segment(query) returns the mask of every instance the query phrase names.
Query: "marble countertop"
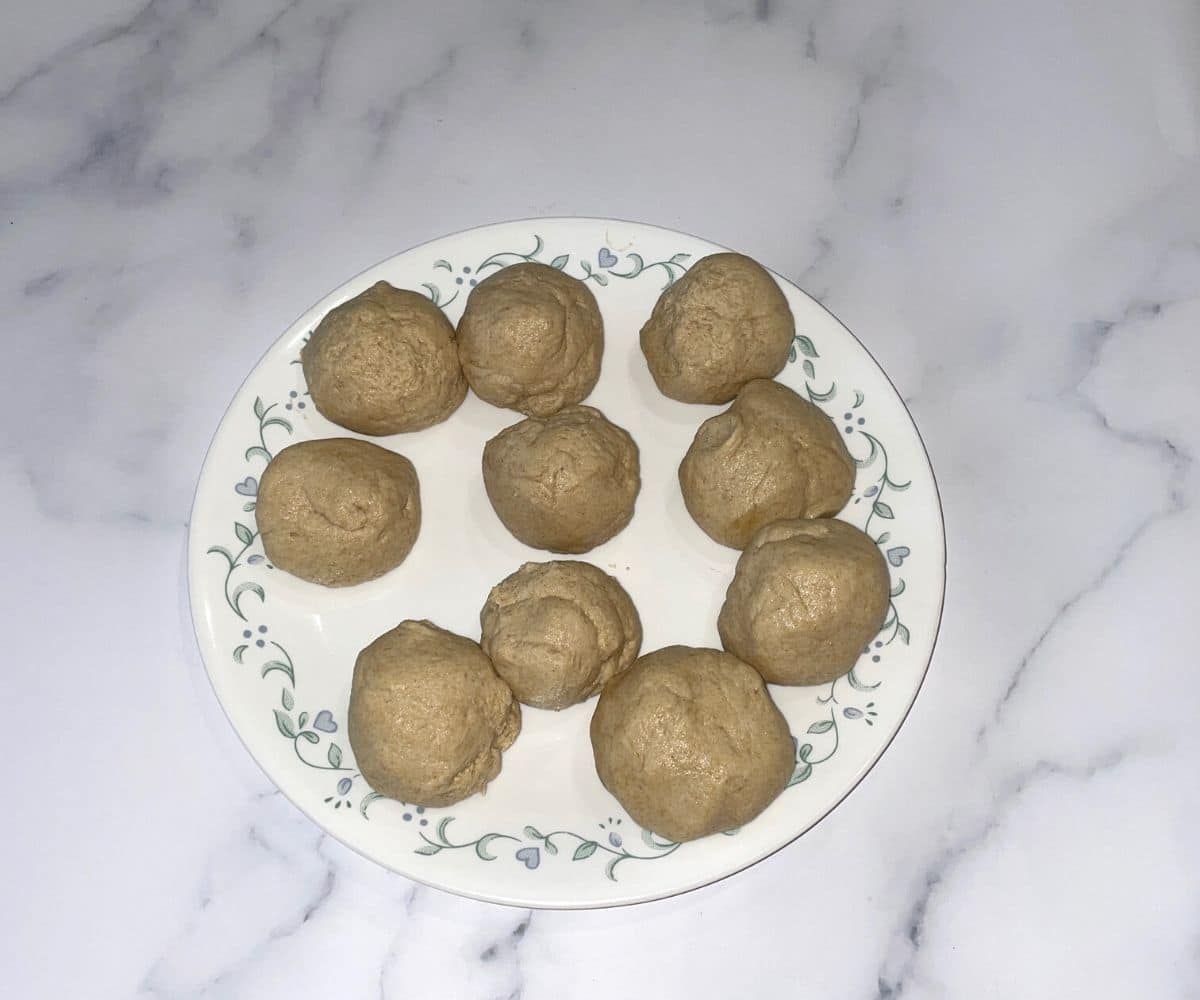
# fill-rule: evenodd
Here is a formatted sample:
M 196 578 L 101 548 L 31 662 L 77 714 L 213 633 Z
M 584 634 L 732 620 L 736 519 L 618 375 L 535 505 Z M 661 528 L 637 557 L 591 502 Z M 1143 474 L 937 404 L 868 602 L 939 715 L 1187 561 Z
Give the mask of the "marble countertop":
M 1200 12 L 1184 0 L 905 4 L 876 0 L 432 4 L 299 0 L 46 0 L 9 19 L 0 39 L 0 301 L 5 352 L 0 447 L 6 790 L 0 841 L 11 866 L 0 911 L 0 965 L 11 997 L 700 998 L 1186 997 L 1200 992 L 1200 797 L 1194 628 L 1200 365 Z M 757 256 L 820 298 L 868 344 L 908 399 L 939 475 L 948 529 L 949 585 L 942 636 L 927 684 L 893 746 L 849 800 L 801 840 L 739 876 L 676 899 L 612 912 L 530 913 L 461 900 L 390 875 L 332 841 L 275 793 L 223 718 L 199 661 L 186 603 L 182 557 L 190 499 L 206 444 L 234 388 L 270 342 L 304 308 L 359 269 L 423 239 L 489 221 L 552 213 L 635 218 L 700 234 Z

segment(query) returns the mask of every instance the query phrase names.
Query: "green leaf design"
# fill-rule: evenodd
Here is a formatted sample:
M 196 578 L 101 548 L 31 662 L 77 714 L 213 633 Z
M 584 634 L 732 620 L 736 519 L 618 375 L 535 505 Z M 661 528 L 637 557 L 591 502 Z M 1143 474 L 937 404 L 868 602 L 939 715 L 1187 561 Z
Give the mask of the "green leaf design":
M 253 410 L 255 417 L 261 421 L 265 412 L 265 407 L 261 397 L 256 397 L 253 406 Z
M 299 733 L 297 738 L 302 738 L 314 745 L 319 743 L 320 737 L 315 732 L 308 730 Z
M 607 878 L 612 881 L 617 881 L 615 874 L 615 869 L 618 863 L 623 860 L 628 855 L 618 855 L 609 861 L 606 867 L 605 872 Z
M 857 408 L 862 405 L 865 397 L 863 393 L 859 390 L 855 390 L 855 402 L 852 404 L 852 408 Z
M 243 505 L 243 512 L 253 512 L 256 508 L 256 503 L 253 501 L 249 501 Z
M 796 771 L 789 783 L 789 787 L 792 785 L 798 784 L 806 780 L 811 776 L 813 768 L 811 764 L 806 762 L 803 766 Z
M 271 660 L 264 664 L 261 671 L 261 677 L 265 678 L 271 671 L 278 671 L 284 673 L 294 685 L 294 674 L 291 666 L 286 663 L 276 660 Z
M 669 259 L 669 263 L 679 265 L 688 260 L 692 256 L 688 253 L 676 253 Z
M 241 664 L 243 661 L 243 657 L 245 652 L 248 647 L 245 643 L 236 647 L 233 652 L 233 658 L 236 663 Z
M 529 825 L 524 827 L 524 833 L 527 837 L 540 840 L 543 839 L 542 835 L 536 827 Z
M 834 726 L 834 722 L 829 719 L 825 719 L 812 724 L 808 727 L 807 732 L 814 735 L 819 735 L 829 731 Z
M 343 756 L 342 751 L 339 745 L 335 743 L 330 743 L 327 753 L 327 760 L 332 767 L 337 768 L 341 766 Z
M 453 818 L 451 817 L 444 817 L 438 824 L 436 831 L 437 838 L 443 842 L 448 843 L 446 836 L 446 831 Z
M 254 532 L 247 526 L 239 522 L 235 522 L 234 530 L 239 540 L 245 545 L 250 545 L 254 538 Z
M 443 259 L 440 259 L 434 262 L 433 267 L 436 269 L 441 268 L 449 271 L 453 271 L 453 267 L 450 262 Z
M 561 270 L 564 268 L 569 261 L 569 254 L 563 254 L 556 257 L 551 261 L 549 266 L 556 269 Z
M 488 853 L 487 848 L 492 841 L 505 835 L 493 833 L 482 836 L 475 844 L 475 852 L 480 859 L 486 861 L 492 861 L 496 859 L 495 855 Z
M 592 856 L 596 851 L 598 846 L 596 842 L 592 841 L 583 841 L 575 850 L 573 854 L 572 861 L 578 861 L 583 860 Z
M 813 750 L 813 745 L 810 743 L 804 743 L 799 748 L 797 754 L 799 760 L 804 761 L 808 760 Z
M 876 515 L 886 519 L 894 519 L 894 514 L 890 506 L 884 502 L 877 500 L 874 504 L 873 509 Z
M 806 336 L 798 334 L 795 338 L 795 342 L 799 348 L 800 352 L 807 358 L 817 358 L 819 355 L 811 340 Z
M 234 558 L 231 553 L 221 546 L 212 546 L 208 549 L 206 554 L 218 554 L 222 556 L 227 560 L 231 567 L 234 563 Z
M 901 578 L 893 589 L 891 589 L 890 594 L 891 597 L 896 597 L 903 593 L 906 587 L 905 581 Z
M 433 304 L 438 305 L 440 301 L 440 291 L 437 286 L 430 283 L 421 283 L 422 287 L 426 289 Z
M 443 848 L 435 844 L 425 844 L 415 850 L 416 854 L 430 856 L 439 853 Z
M 824 393 L 814 390 L 810 386 L 806 389 L 811 401 L 818 402 L 825 402 L 831 400 L 836 394 L 837 390 L 836 383 L 832 383 L 828 391 Z
M 286 737 L 290 739 L 295 739 L 297 735 L 290 716 L 278 709 L 274 709 L 274 714 L 279 731 Z
M 815 368 L 811 360 L 805 359 L 802 365 L 803 370 L 805 375 L 810 378 L 815 378 Z
M 307 724 L 309 716 L 307 712 L 301 712 L 298 721 L 298 729 L 304 729 Z
M 902 624 L 898 624 L 897 629 L 897 634 L 906 645 L 909 644 L 910 636 L 909 628 Z
M 241 618 L 245 621 L 245 616 L 240 607 L 240 599 L 243 594 L 247 592 L 254 593 L 261 601 L 265 601 L 265 592 L 261 586 L 251 581 L 247 581 L 238 585 L 233 591 L 230 598 L 232 606 Z
M 245 460 L 248 462 L 257 457 L 265 461 L 270 462 L 272 457 L 269 451 L 260 445 L 254 445 L 246 449 L 245 454 Z
M 608 280 L 607 276 L 600 272 L 594 272 L 589 275 L 601 286 L 607 286 Z
M 557 855 L 558 851 L 558 848 L 549 837 L 544 840 L 543 846 L 548 855 Z
M 890 532 L 885 531 L 878 536 L 875 540 L 877 545 L 881 545 L 887 542 L 891 538 Z
M 368 807 L 378 799 L 384 797 L 380 794 L 372 791 L 365 795 L 361 801 L 359 807 L 359 811 L 364 819 L 369 819 L 368 814 Z
M 281 691 L 281 702 L 284 709 L 289 712 L 294 708 L 294 698 L 292 693 L 288 688 L 283 688 Z
M 273 425 L 282 427 L 290 433 L 293 431 L 293 425 L 288 421 L 279 417 L 272 417 L 262 422 L 261 427 L 265 428 Z

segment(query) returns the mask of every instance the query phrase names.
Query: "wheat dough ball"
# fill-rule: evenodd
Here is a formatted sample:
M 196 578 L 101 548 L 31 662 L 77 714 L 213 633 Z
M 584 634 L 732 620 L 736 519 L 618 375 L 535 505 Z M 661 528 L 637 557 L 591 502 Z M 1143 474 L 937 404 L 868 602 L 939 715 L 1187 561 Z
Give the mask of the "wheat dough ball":
M 639 825 L 673 841 L 685 841 L 736 828 L 758 816 L 785 787 L 794 769 L 794 746 L 787 724 L 755 669 L 726 652 L 673 645 L 639 658 L 630 670 L 605 685 L 590 725 L 595 765 L 601 781 Z
M 717 622 L 724 648 L 754 666 L 768 682 L 790 685 L 808 685 L 829 682 L 850 670 L 863 648 L 878 633 L 888 609 L 890 585 L 888 567 L 876 544 L 861 530 L 837 519 L 800 519 L 774 522 L 759 531 L 741 555 Z
M 492 589 L 481 612 L 482 648 L 520 702 L 538 708 L 558 710 L 585 700 L 598 693 L 612 677 L 629 668 L 639 652 L 642 636 L 640 619 L 632 600 L 616 579 L 589 563 L 566 561 L 526 563 Z
M 301 442 L 283 449 L 270 461 L 259 482 L 255 514 L 267 558 L 276 566 L 303 579 L 328 586 L 348 586 L 376 578 L 401 564 L 417 539 L 421 521 L 418 479 L 413 463 L 401 455 L 359 439 L 337 438 Z
M 484 789 L 501 771 L 502 754 L 514 741 L 521 728 L 520 708 L 507 685 L 499 677 L 477 643 L 425 621 L 406 620 L 362 649 L 355 664 L 348 716 L 348 733 L 356 764 L 372 789 L 383 795 L 419 806 L 447 806 Z
M 673 399 L 691 403 L 726 403 L 750 380 L 775 377 L 787 362 L 795 332 L 793 317 L 785 296 L 770 273 L 752 259 L 737 253 L 720 253 L 703 258 L 661 294 L 647 323 L 641 328 L 640 343 L 650 371 L 660 391 Z
M 530 262 L 508 266 L 485 279 L 472 290 L 458 326 L 458 348 L 463 370 L 472 390 L 485 401 L 530 415 L 547 416 L 583 400 L 593 389 L 599 376 L 604 344 L 603 323 L 595 298 L 583 282 L 546 265 Z
M 486 492 L 500 520 L 517 539 L 530 546 L 562 553 L 583 553 L 616 535 L 631 521 L 640 484 L 638 447 L 626 431 L 608 421 L 598 409 L 575 405 L 546 418 L 530 417 L 503 430 L 485 445 L 482 464 Z
M 745 384 L 728 410 L 702 423 L 678 470 L 684 503 L 699 526 L 717 542 L 741 550 L 759 528 L 780 519 L 824 517 L 837 513 L 849 499 L 855 478 L 855 465 L 833 423 L 821 410 L 776 381 L 758 379 Z
M 459 363 L 453 327 L 441 311 L 425 296 L 380 282 L 330 311 L 319 323 L 301 352 L 304 375 L 315 406 L 327 419 L 363 434 L 381 435 L 420 430 L 445 420 L 464 400 L 467 386 Z

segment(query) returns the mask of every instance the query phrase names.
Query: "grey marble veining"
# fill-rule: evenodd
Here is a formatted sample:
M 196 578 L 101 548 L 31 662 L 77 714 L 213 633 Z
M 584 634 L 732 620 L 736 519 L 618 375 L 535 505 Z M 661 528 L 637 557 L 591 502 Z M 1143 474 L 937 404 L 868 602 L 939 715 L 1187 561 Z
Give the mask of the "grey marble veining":
M 907 4 L 885 0 L 635 0 L 437 4 L 247 0 L 53 1 L 10 16 L 0 41 L 0 327 L 6 349 L 0 432 L 8 804 L 0 836 L 10 858 L 0 956 L 12 996 L 613 998 L 622 996 L 887 998 L 1197 996 L 1200 941 L 1195 641 L 1200 330 L 1200 12 L 1182 0 Z M 231 392 L 272 339 L 309 303 L 375 260 L 445 232 L 506 218 L 573 213 L 646 220 L 735 245 L 793 278 L 842 318 L 882 362 L 913 410 L 932 456 L 948 518 L 949 586 L 943 631 L 930 677 L 900 735 L 861 788 L 803 839 L 737 877 L 675 899 L 617 912 L 529 913 L 460 900 L 389 875 L 333 842 L 282 800 L 245 753 L 216 704 L 197 657 L 182 591 L 183 536 L 200 460 Z

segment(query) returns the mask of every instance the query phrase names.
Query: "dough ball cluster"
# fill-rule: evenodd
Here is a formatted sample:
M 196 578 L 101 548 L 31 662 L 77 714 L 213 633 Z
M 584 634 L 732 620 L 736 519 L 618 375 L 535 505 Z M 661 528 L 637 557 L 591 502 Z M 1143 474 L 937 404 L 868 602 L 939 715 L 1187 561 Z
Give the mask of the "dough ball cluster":
M 745 384 L 727 411 L 703 422 L 679 468 L 679 480 L 686 507 L 702 529 L 717 542 L 741 550 L 762 526 L 780 519 L 825 517 L 837 513 L 849 499 L 855 478 L 855 465 L 833 423 L 821 410 L 778 382 L 758 379 Z
M 604 344 L 603 322 L 594 296 L 584 283 L 546 265 L 530 262 L 509 266 L 489 276 L 472 290 L 458 328 L 458 349 L 463 371 L 473 391 L 486 402 L 543 418 L 585 399 L 599 378 Z
M 335 423 L 364 434 L 383 435 L 420 430 L 445 420 L 465 399 L 466 385 L 459 362 L 454 329 L 443 313 L 427 297 L 380 281 L 359 295 L 332 309 L 320 322 L 301 352 L 304 375 L 314 404 L 323 415 Z
M 483 456 L 483 477 L 487 494 L 500 520 L 517 539 L 532 547 L 563 553 L 582 554 L 618 534 L 631 520 L 640 486 L 639 451 L 630 434 L 608 421 L 600 411 L 588 406 L 572 406 L 546 418 L 530 417 L 505 429 L 485 444 Z
M 329 586 L 347 586 L 371 580 L 398 566 L 412 549 L 420 529 L 421 511 L 417 473 L 406 457 L 362 440 L 344 438 L 306 441 L 285 448 L 267 465 L 258 487 L 256 518 L 266 556 L 274 565 L 305 580 Z
M 424 621 L 405 620 L 361 651 L 355 664 L 348 716 L 350 742 L 358 767 L 374 791 L 410 804 L 445 807 L 484 789 L 501 771 L 502 754 L 515 740 L 521 728 L 520 707 L 477 643 Z
M 662 293 L 640 335 L 641 348 L 658 389 L 670 398 L 689 403 L 726 403 L 750 380 L 775 377 L 787 362 L 795 335 L 794 320 L 786 299 L 770 273 L 750 258 L 734 253 L 718 253 L 699 260 L 687 273 Z
M 794 769 L 794 749 L 787 722 L 772 700 L 759 673 L 733 655 L 718 650 L 671 646 L 641 657 L 628 672 L 618 676 L 604 688 L 591 723 L 591 737 L 598 776 L 638 823 L 663 837 L 681 842 L 736 828 L 760 814 L 785 787 Z
M 521 703 L 544 709 L 561 709 L 593 697 L 614 676 L 630 667 L 640 650 L 642 635 L 641 621 L 632 600 L 616 579 L 594 566 L 580 561 L 556 561 L 526 564 L 492 588 L 481 614 L 482 648 Z

